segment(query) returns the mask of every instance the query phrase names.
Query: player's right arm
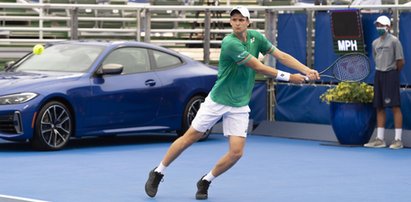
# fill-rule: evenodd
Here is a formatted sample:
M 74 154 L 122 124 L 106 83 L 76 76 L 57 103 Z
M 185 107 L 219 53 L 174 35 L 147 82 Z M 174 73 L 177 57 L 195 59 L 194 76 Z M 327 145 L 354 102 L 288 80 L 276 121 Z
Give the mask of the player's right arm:
M 268 66 L 260 62 L 257 58 L 253 57 L 245 63 L 245 65 L 253 69 L 257 72 L 274 78 L 278 78 L 279 71 L 275 68 Z M 305 80 L 306 76 L 305 76 L 298 73 L 294 74 L 291 74 L 289 78 L 289 82 L 294 83 L 303 83 Z

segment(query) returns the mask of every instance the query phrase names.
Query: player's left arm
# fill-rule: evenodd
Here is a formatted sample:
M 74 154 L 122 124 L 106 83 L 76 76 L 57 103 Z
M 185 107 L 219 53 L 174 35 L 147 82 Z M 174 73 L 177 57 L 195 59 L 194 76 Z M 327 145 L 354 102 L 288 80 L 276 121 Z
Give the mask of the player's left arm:
M 310 80 L 315 80 L 320 79 L 320 77 L 318 71 L 312 69 L 303 64 L 296 59 L 292 56 L 276 48 L 275 50 L 271 52 L 271 56 L 272 54 L 278 61 L 286 66 L 294 69 L 301 72 L 302 73 L 309 77 Z

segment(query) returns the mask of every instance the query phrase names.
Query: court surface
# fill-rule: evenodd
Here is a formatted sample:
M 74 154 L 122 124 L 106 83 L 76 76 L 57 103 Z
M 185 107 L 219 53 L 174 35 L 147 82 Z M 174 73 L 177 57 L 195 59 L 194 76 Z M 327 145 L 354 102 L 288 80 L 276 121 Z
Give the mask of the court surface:
M 56 152 L 41 152 L 31 151 L 28 145 L 0 141 L 0 195 L 15 196 L 47 201 L 64 202 L 118 202 L 157 201 L 174 202 L 195 201 L 194 195 L 196 190 L 195 184 L 201 176 L 207 173 L 218 159 L 227 149 L 227 139 L 220 134 L 212 134 L 208 141 L 197 143 L 184 152 L 166 171 L 164 180 L 155 199 L 149 198 L 144 191 L 144 185 L 149 171 L 157 165 L 173 140 L 174 135 L 142 135 L 112 138 L 85 139 L 80 141 L 74 141 L 64 150 Z M 396 202 L 411 201 L 411 149 L 396 150 L 355 147 L 330 146 L 327 142 L 280 138 L 265 136 L 249 135 L 244 157 L 231 170 L 219 177 L 210 185 L 208 201 L 227 202 L 257 202 L 261 201 L 298 202 L 345 202 L 349 201 Z

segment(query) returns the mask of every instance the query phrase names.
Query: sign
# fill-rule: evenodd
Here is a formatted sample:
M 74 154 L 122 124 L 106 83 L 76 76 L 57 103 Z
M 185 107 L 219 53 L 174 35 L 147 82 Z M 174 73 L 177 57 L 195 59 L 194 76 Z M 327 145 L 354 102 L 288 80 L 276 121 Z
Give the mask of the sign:
M 364 44 L 364 40 L 362 24 L 360 15 L 360 11 L 357 9 L 349 9 L 347 10 L 335 10 L 330 12 L 331 18 L 331 26 L 333 42 L 334 51 L 338 54 L 342 54 L 354 52 L 365 52 Z

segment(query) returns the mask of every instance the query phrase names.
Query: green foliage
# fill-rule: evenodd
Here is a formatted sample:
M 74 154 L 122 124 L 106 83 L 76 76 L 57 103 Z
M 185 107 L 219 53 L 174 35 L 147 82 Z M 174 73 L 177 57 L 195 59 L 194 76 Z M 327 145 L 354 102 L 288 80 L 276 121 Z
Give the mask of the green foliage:
M 6 63 L 5 61 L 0 60 L 0 71 L 3 71 L 4 69 L 4 67 Z
M 363 82 L 340 82 L 336 87 L 329 89 L 320 96 L 320 99 L 328 104 L 331 102 L 335 102 L 356 103 L 371 103 L 373 99 L 374 93 L 373 87 Z

